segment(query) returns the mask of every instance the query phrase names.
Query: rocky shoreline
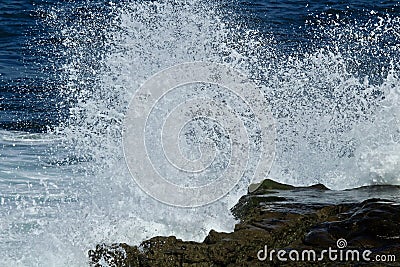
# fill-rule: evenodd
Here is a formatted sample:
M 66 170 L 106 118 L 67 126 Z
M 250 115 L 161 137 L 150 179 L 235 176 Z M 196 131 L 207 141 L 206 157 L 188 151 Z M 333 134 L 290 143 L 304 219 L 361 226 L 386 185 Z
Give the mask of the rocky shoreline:
M 400 186 L 378 186 L 351 190 L 345 193 L 341 191 L 333 192 L 320 184 L 308 187 L 295 187 L 278 183 L 271 180 L 265 180 L 256 190 L 242 197 L 236 206 L 232 208 L 232 213 L 239 221 L 232 233 L 220 233 L 212 230 L 202 243 L 183 241 L 173 237 L 154 237 L 137 246 L 131 246 L 127 244 L 100 244 L 88 252 L 91 266 L 189 266 L 193 267 L 224 266 L 400 266 L 400 203 L 391 199 L 371 198 L 360 201 L 349 201 L 349 196 L 364 194 L 367 195 L 380 196 L 379 192 L 387 192 L 400 195 Z M 337 198 L 339 203 L 323 203 L 327 197 Z M 278 250 L 283 250 L 278 258 Z M 274 255 L 269 254 L 275 249 Z M 330 248 L 332 253 L 326 250 Z

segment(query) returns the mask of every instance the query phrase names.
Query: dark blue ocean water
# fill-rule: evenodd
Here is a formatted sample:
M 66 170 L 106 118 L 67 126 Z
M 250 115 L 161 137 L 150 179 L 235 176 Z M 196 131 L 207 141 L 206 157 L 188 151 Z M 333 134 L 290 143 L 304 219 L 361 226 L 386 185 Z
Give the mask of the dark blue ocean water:
M 43 130 L 46 124 L 50 124 L 55 118 L 55 111 L 57 102 L 56 97 L 56 88 L 49 86 L 48 79 L 44 63 L 50 54 L 45 55 L 38 47 L 44 47 L 48 41 L 44 40 L 46 31 L 41 28 L 39 19 L 40 17 L 36 10 L 35 1 L 8 1 L 0 3 L 0 43 L 1 47 L 0 60 L 0 99 L 1 127 L 5 129 L 26 130 L 36 131 Z M 40 42 L 41 36 L 43 36 L 43 42 Z
M 24 130 L 36 132 L 45 131 L 47 126 L 56 125 L 66 117 L 66 106 L 60 105 L 59 88 L 63 86 L 57 77 L 57 63 L 61 64 L 63 60 L 57 53 L 57 45 L 62 37 L 54 34 L 55 29 L 54 25 L 47 25 L 44 21 L 52 7 L 67 6 L 77 16 L 84 16 L 79 11 L 83 6 L 88 8 L 92 7 L 107 6 L 107 3 L 100 1 L 91 3 L 78 1 L 35 1 L 16 0 L 0 2 L 0 127 L 4 129 Z M 274 36 L 282 53 L 292 53 L 301 52 L 329 41 L 327 36 L 320 35 L 316 36 L 315 31 L 332 23 L 332 18 L 337 17 L 337 21 L 341 23 L 357 20 L 360 24 L 368 19 L 371 11 L 376 12 L 384 16 L 388 14 L 400 14 L 400 8 L 397 1 L 270 1 L 220 1 L 221 5 L 235 14 L 236 19 L 240 20 L 250 28 L 256 29 L 266 34 Z M 381 59 L 379 64 L 386 64 L 388 59 Z M 376 66 L 376 61 L 369 63 L 371 68 Z

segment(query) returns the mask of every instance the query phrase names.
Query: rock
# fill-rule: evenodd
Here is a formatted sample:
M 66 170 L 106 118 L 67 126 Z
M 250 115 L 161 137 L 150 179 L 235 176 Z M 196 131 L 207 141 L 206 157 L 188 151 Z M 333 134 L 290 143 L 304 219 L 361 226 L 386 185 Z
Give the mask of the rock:
M 392 202 L 384 201 L 377 199 L 371 199 L 358 204 L 347 206 L 346 211 L 338 214 L 342 216 L 335 221 L 321 223 L 313 226 L 307 234 L 304 240 L 305 244 L 316 246 L 321 244 L 320 237 L 325 236 L 328 243 L 333 244 L 340 238 L 344 238 L 348 241 L 348 245 L 353 245 L 353 247 L 376 248 L 390 247 L 394 243 L 400 244 L 400 207 Z
M 287 198 L 277 196 L 259 195 L 244 195 L 239 201 L 231 210 L 236 219 L 240 219 L 241 218 L 243 220 L 248 217 L 252 216 L 254 211 L 258 211 L 255 208 L 261 204 L 281 201 L 285 201 L 286 199 Z
M 320 190 L 328 190 L 330 189 L 325 186 L 326 185 L 320 184 L 314 184 L 316 185 L 312 185 L 308 187 L 300 187 L 303 188 L 315 189 Z
M 251 194 L 255 195 L 258 194 L 266 194 L 271 193 L 271 190 L 288 190 L 296 188 L 293 186 L 280 183 L 274 181 L 270 179 L 267 179 L 262 182 L 258 184 L 253 184 L 249 186 L 249 188 L 248 193 Z
M 174 237 L 154 237 L 137 246 L 130 246 L 126 244 L 99 245 L 93 250 L 89 250 L 89 258 L 92 266 L 135 266 L 183 266 L 187 267 L 218 266 L 338 266 L 340 262 L 333 262 L 326 258 L 322 261 L 291 261 L 286 262 L 278 261 L 277 257 L 267 261 L 260 261 L 257 256 L 259 251 L 266 247 L 277 250 L 283 249 L 289 253 L 293 249 L 300 251 L 313 249 L 318 253 L 329 248 L 338 249 L 337 243 L 340 238 L 345 239 L 347 243 L 345 249 L 353 249 L 359 251 L 370 249 L 374 255 L 378 254 L 393 255 L 400 259 L 400 206 L 391 201 L 377 198 L 355 203 L 337 204 L 324 204 L 322 199 L 320 203 L 306 205 L 301 202 L 295 202 L 285 197 L 281 197 L 269 190 L 284 190 L 296 199 L 315 192 L 315 196 L 320 196 L 319 190 L 327 190 L 325 186 L 320 185 L 303 188 L 297 188 L 266 180 L 254 191 L 241 198 L 236 206 L 232 210 L 233 215 L 240 220 L 232 233 L 221 233 L 212 230 L 202 243 L 183 241 Z M 364 261 L 341 262 L 342 266 L 363 266 L 369 263 Z M 400 266 L 397 261 L 380 265 L 375 262 L 373 266 Z

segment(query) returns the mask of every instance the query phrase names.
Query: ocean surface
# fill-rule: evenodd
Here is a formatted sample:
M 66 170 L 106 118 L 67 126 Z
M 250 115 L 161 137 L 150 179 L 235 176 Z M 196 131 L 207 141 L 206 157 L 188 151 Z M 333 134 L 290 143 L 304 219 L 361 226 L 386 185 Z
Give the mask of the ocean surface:
M 161 203 L 143 192 L 131 176 L 124 160 L 122 137 L 124 117 L 132 96 L 147 79 L 159 71 L 180 63 L 199 61 L 221 63 L 241 71 L 261 89 L 275 121 L 275 159 L 267 177 L 279 182 L 300 186 L 322 183 L 335 191 L 371 185 L 399 185 L 400 179 L 400 3 L 396 1 L 214 1 L 186 0 L 132 1 L 14 0 L 0 2 L 0 266 L 88 266 L 87 250 L 99 243 L 125 242 L 133 245 L 156 235 L 173 235 L 186 240 L 202 240 L 210 230 L 232 231 L 235 221 L 229 210 L 247 190 L 248 180 L 241 181 L 224 197 L 208 205 L 190 208 L 181 208 Z M 396 190 L 344 195 L 343 201 L 358 200 L 381 195 L 399 202 Z M 330 195 L 323 201 L 341 201 Z M 217 138 L 215 142 L 223 144 L 225 139 Z

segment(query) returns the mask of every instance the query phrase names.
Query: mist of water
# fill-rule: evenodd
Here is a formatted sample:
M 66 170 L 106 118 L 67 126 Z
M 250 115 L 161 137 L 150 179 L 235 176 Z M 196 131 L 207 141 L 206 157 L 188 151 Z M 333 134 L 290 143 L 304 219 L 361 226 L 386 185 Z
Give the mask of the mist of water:
M 122 146 L 123 121 L 130 99 L 144 81 L 162 69 L 184 62 L 203 61 L 221 63 L 235 68 L 248 75 L 263 91 L 276 122 L 276 158 L 268 177 L 278 181 L 298 185 L 323 183 L 334 190 L 378 183 L 400 184 L 400 127 L 398 59 L 399 22 L 397 17 L 382 17 L 372 12 L 369 21 L 344 23 L 337 19 L 330 19 L 315 28 L 313 35 L 316 41 L 289 54 L 281 53 L 274 36 L 268 36 L 237 20 L 233 14 L 228 19 L 227 12 L 232 12 L 232 8 L 207 1 L 137 1 L 99 5 L 82 4 L 59 6 L 46 11 L 46 20 L 54 29 L 55 37 L 60 40 L 54 48 L 61 61 L 54 65 L 64 86 L 59 90 L 63 103 L 69 109 L 68 120 L 47 135 L 57 139 L 52 145 L 48 167 L 54 171 L 63 166 L 68 166 L 68 172 L 56 175 L 72 182 L 63 185 L 70 191 L 79 192 L 71 205 L 57 205 L 55 214 L 48 220 L 39 220 L 43 225 L 26 239 L 22 249 L 27 254 L 18 262 L 22 265 L 83 265 L 87 263 L 86 251 L 98 243 L 124 242 L 135 245 L 144 239 L 159 235 L 174 235 L 179 238 L 201 241 L 211 229 L 231 232 L 235 222 L 228 211 L 247 190 L 245 183 L 240 183 L 225 197 L 210 205 L 194 208 L 177 208 L 160 203 L 142 192 L 129 174 L 124 158 Z

